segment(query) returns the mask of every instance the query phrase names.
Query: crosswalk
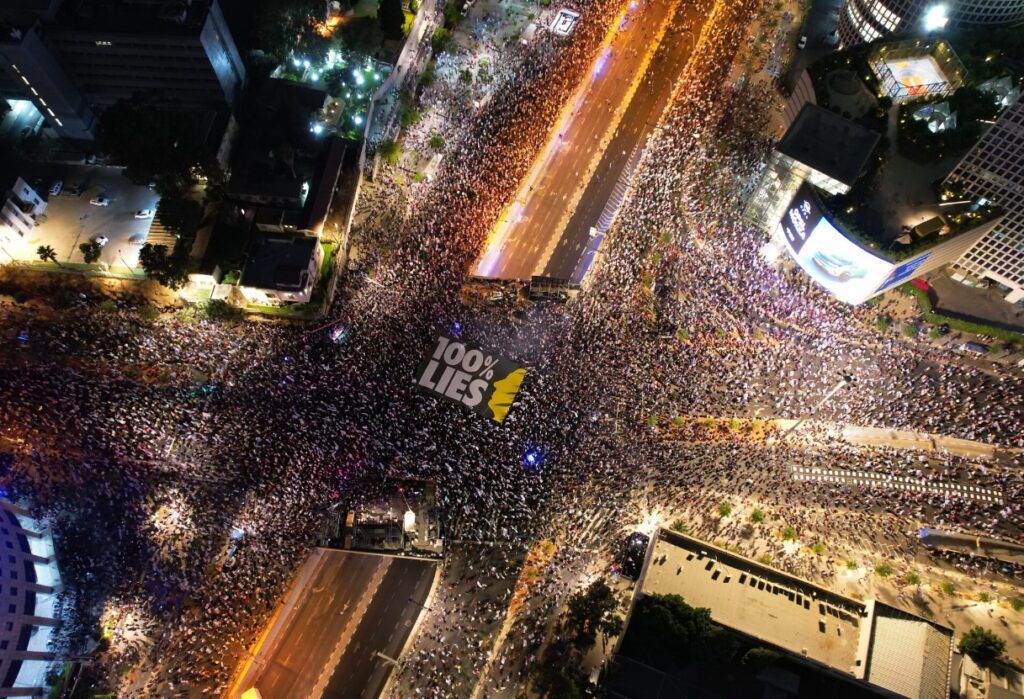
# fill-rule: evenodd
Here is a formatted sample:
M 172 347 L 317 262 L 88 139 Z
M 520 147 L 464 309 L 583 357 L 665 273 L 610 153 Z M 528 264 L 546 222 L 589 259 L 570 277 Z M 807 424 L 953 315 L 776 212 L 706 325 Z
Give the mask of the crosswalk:
M 908 492 L 953 497 L 988 504 L 1004 504 L 1001 490 L 953 482 L 928 480 L 924 478 L 896 475 L 869 471 L 795 466 L 791 468 L 793 480 L 830 483 L 838 485 L 855 485 L 888 488 Z

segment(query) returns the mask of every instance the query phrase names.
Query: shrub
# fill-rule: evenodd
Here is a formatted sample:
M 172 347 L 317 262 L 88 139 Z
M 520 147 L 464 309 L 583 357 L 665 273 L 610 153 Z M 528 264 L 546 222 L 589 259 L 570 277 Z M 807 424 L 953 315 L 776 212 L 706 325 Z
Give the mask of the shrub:
M 781 533 L 783 540 L 790 541 L 795 540 L 796 536 L 796 530 L 792 526 L 784 526 Z
M 855 570 L 858 568 L 858 564 L 853 560 L 847 560 L 845 564 L 846 568 L 849 570 Z
M 401 156 L 401 149 L 395 141 L 391 139 L 385 139 L 380 142 L 377 150 L 383 160 L 387 163 L 393 165 L 397 164 Z
M 755 523 L 762 523 L 765 519 L 765 514 L 760 508 L 755 508 L 751 514 L 751 520 Z
M 875 565 L 874 570 L 875 574 L 882 578 L 886 578 L 892 575 L 893 571 L 892 567 L 886 563 L 882 562 Z
M 952 582 L 947 581 L 940 583 L 940 588 L 942 592 L 948 596 L 952 596 L 955 592 L 956 588 Z
M 444 28 L 451 30 L 459 23 L 461 16 L 456 2 L 454 0 L 447 2 L 444 8 Z
M 444 27 L 440 27 L 436 29 L 431 38 L 431 44 L 432 50 L 435 55 L 445 52 L 451 44 L 453 36 L 450 30 Z M 428 71 L 433 72 L 428 65 Z
M 907 323 L 902 326 L 901 331 L 903 335 L 909 338 L 917 337 L 918 332 L 918 328 L 916 324 L 912 323 Z
M 1020 612 L 1024 611 L 1024 598 L 1016 597 L 1010 600 L 1010 604 L 1013 610 L 1017 612 Z
M 812 552 L 817 555 L 821 555 L 826 551 L 824 544 L 820 542 L 816 542 L 811 548 Z
M 688 525 L 681 519 L 677 519 L 672 523 L 671 527 L 670 527 L 672 531 L 683 534 L 687 534 L 689 531 Z
M 875 320 L 875 328 L 880 332 L 885 332 L 892 326 L 892 320 L 888 315 L 884 315 Z
M 731 504 L 727 502 L 723 502 L 718 505 L 718 510 L 719 514 L 723 517 L 727 517 L 731 514 L 733 509 Z
M 445 143 L 444 138 L 439 134 L 435 132 L 430 137 L 428 143 L 431 148 L 435 150 L 440 150 L 444 147 Z

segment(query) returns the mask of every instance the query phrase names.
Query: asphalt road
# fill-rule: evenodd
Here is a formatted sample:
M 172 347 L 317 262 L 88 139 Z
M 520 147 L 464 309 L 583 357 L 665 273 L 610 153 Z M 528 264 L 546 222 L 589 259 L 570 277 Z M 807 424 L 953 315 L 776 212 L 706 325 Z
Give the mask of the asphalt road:
M 265 699 L 284 699 L 319 696 L 335 699 L 376 697 L 392 668 L 376 656 L 377 651 L 394 658 L 398 655 L 422 608 L 409 600 L 425 602 L 437 564 L 427 561 L 335 551 L 326 552 L 324 562 L 310 579 L 287 621 L 287 626 L 273 642 L 273 647 L 254 684 Z
M 654 38 L 667 21 L 674 2 L 650 2 L 628 11 L 608 46 L 603 48 L 574 98 L 570 115 L 556 125 L 557 135 L 547 144 L 518 193 L 504 220 L 499 223 L 473 271 L 477 276 L 512 279 L 528 279 L 541 265 L 549 253 L 549 247 L 557 238 L 587 180 L 587 171 L 606 146 L 605 139 L 616 118 L 615 112 L 629 96 L 634 80 L 641 75 L 647 54 L 656 49 Z
M 710 1 L 681 3 L 671 22 L 669 29 L 649 65 L 644 81 L 629 105 L 606 151 L 545 267 L 541 276 L 572 279 L 590 238 L 590 230 L 598 221 L 606 205 L 610 200 L 635 148 L 646 140 L 657 124 L 672 95 L 673 89 L 695 46 L 695 35 L 685 27 L 701 26 L 710 9 Z
M 567 121 L 557 124 L 558 134 L 546 147 L 504 219 L 499 224 L 473 270 L 473 275 L 506 279 L 526 279 L 536 274 L 569 278 L 586 248 L 590 227 L 596 223 L 635 147 L 649 135 L 668 101 L 676 81 L 694 47 L 694 35 L 682 28 L 689 22 L 691 27 L 700 27 L 710 9 L 710 0 L 692 3 L 651 2 L 629 11 L 610 44 L 599 56 Z M 616 112 L 625 108 L 620 121 L 616 127 Z M 631 95 L 633 82 L 642 78 L 635 92 Z M 668 30 L 659 42 L 660 31 L 667 25 Z

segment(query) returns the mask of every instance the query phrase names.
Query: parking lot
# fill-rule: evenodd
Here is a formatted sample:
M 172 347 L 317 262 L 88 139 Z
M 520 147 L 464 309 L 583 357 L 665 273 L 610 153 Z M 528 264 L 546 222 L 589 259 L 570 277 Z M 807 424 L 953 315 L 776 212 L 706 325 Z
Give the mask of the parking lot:
M 146 240 L 153 218 L 135 219 L 135 212 L 144 209 L 155 210 L 159 199 L 158 195 L 146 187 L 135 185 L 121 175 L 121 169 L 112 167 L 54 163 L 27 164 L 18 174 L 30 183 L 38 181 L 38 193 L 49 201 L 41 223 L 23 240 L 15 256 L 28 260 L 38 259 L 35 251 L 42 245 L 52 246 L 60 263 L 81 263 L 85 261 L 78 245 L 102 237 L 109 239 L 103 247 L 99 263 L 108 267 L 133 268 L 137 267 L 139 250 Z M 55 196 L 48 193 L 55 180 L 62 180 L 63 192 Z M 89 203 L 101 195 L 110 200 L 109 206 L 97 206 Z M 75 197 L 70 190 L 80 184 L 81 194 Z

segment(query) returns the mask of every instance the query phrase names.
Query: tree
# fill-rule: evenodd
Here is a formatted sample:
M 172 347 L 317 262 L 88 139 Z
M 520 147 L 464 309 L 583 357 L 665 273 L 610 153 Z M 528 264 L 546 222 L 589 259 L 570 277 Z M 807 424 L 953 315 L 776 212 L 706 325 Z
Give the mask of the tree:
M 450 46 L 452 39 L 452 34 L 450 30 L 444 27 L 438 27 L 434 32 L 431 38 L 431 47 L 434 55 L 442 53 Z
M 54 249 L 48 245 L 40 245 L 36 252 L 38 257 L 45 262 L 52 262 L 60 266 Z
M 755 523 L 762 523 L 765 519 L 765 515 L 764 511 L 756 507 L 751 514 L 751 521 Z
M 139 262 L 148 277 L 173 290 L 181 288 L 188 281 L 187 262 L 187 249 L 180 239 L 175 245 L 173 250 L 169 253 L 166 246 L 147 243 L 141 248 L 139 255 Z
M 404 35 L 404 27 L 405 19 L 401 0 L 380 0 L 378 7 L 378 17 L 384 38 L 396 40 L 401 39 Z
M 721 517 L 728 517 L 732 512 L 732 505 L 727 502 L 721 502 L 718 506 L 718 511 Z
M 428 141 L 428 145 L 434 150 L 440 150 L 444 147 L 445 143 L 444 139 L 439 133 L 433 132 Z
M 575 648 L 585 652 L 594 645 L 599 634 L 604 638 L 621 632 L 622 619 L 614 613 L 618 606 L 614 593 L 603 579 L 597 579 L 584 591 L 576 593 L 569 598 L 566 622 L 566 629 L 570 635 Z
M 384 139 L 379 143 L 377 150 L 383 160 L 387 163 L 392 165 L 397 164 L 401 156 L 401 148 L 393 139 Z
M 84 262 L 87 264 L 91 264 L 97 261 L 100 257 L 102 251 L 102 247 L 98 242 L 94 240 L 79 245 L 79 250 L 83 253 Z
M 154 183 L 161 195 L 184 192 L 196 183 L 198 174 L 203 171 L 202 138 L 194 118 L 178 110 L 176 104 L 152 94 L 139 94 L 130 99 L 122 99 L 103 112 L 97 131 L 97 143 L 100 150 L 125 167 L 124 175 L 137 184 Z
M 710 609 L 690 607 L 680 595 L 649 594 L 642 597 L 636 602 L 629 632 L 626 637 L 624 652 L 633 657 L 641 657 L 656 667 L 675 667 L 693 662 L 714 663 L 728 662 L 736 652 L 736 640 L 731 634 L 711 621 Z
M 944 594 L 948 596 L 952 596 L 955 592 L 956 588 L 954 584 L 948 581 L 945 581 L 940 584 L 940 588 Z
M 779 653 L 768 648 L 762 647 L 754 647 L 747 651 L 743 656 L 741 660 L 742 665 L 746 666 L 755 674 L 778 661 L 782 657 Z
M 990 631 L 981 627 L 975 627 L 964 633 L 959 642 L 958 647 L 960 652 L 967 655 L 977 662 L 983 664 L 999 658 L 1004 653 L 1006 645 L 1005 641 Z
M 323 38 L 319 32 L 320 25 L 326 18 L 326 4 L 321 0 L 257 0 L 252 3 L 251 14 L 253 18 L 254 32 L 257 46 L 276 62 L 281 62 L 294 52 L 300 56 L 320 57 L 312 52 L 318 49 Z
M 921 583 L 921 579 L 919 575 L 913 572 L 908 572 L 903 576 L 903 580 L 904 584 L 919 587 Z
M 179 237 L 187 239 L 193 239 L 202 221 L 203 211 L 201 204 L 190 197 L 175 194 L 161 198 L 157 212 L 162 225 Z
M 875 574 L 882 578 L 886 578 L 892 575 L 893 571 L 892 567 L 886 563 L 882 562 L 875 565 L 874 570 Z

